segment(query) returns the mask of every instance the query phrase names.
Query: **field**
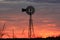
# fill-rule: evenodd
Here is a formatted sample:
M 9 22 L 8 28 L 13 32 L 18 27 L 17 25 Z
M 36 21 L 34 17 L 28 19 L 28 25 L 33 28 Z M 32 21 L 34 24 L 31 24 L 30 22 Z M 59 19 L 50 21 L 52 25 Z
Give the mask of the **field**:
M 58 37 L 53 37 L 41 38 L 29 38 L 31 39 L 27 38 L 5 38 L 7 39 L 1 38 L 0 40 L 60 40 L 60 36 Z

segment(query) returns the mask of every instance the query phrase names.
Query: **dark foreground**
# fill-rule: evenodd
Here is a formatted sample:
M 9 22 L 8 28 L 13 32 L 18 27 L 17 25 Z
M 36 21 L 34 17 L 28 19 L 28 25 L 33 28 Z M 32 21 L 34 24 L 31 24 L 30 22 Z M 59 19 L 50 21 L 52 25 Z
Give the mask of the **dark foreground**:
M 26 38 L 10 38 L 2 39 L 4 38 L 0 39 L 1 40 L 60 40 L 60 37 L 48 37 L 46 38 L 30 38 L 32 39 Z

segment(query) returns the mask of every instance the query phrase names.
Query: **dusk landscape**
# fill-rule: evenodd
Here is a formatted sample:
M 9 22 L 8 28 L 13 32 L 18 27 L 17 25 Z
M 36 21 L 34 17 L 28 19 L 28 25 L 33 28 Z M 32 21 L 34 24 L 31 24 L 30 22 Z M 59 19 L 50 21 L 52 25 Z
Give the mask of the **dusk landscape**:
M 0 0 L 0 33 L 0 38 L 28 38 L 28 34 L 29 20 L 29 15 L 26 14 L 26 12 L 22 12 L 21 10 L 22 8 L 26 8 L 28 6 L 33 6 L 35 8 L 35 12 L 32 17 L 33 21 L 34 32 L 35 36 L 31 38 L 42 38 L 55 37 L 60 37 L 60 0 Z M 1 36 L 2 35 L 3 33 L 3 36 Z

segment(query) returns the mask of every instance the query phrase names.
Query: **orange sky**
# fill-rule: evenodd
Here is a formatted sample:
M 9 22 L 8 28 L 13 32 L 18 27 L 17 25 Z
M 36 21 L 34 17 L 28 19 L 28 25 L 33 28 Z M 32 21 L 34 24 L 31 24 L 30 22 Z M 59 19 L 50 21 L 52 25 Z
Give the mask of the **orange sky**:
M 21 18 L 21 16 L 19 14 L 18 16 L 16 15 L 12 16 L 14 15 L 10 15 L 12 18 L 13 19 L 18 21 L 10 21 L 4 20 L 0 20 L 0 26 L 4 26 L 2 25 L 5 23 L 6 23 L 5 28 L 4 35 L 5 33 L 9 35 L 9 37 L 6 35 L 3 36 L 3 38 L 12 38 L 13 36 L 13 31 L 12 31 L 14 28 L 14 34 L 15 38 L 28 38 L 28 20 L 29 20 L 28 16 L 25 16 Z M 34 29 L 35 37 L 40 37 L 44 38 L 53 36 L 56 37 L 54 36 L 59 36 L 60 34 L 60 30 L 57 26 L 58 23 L 55 23 L 55 20 L 48 18 L 37 18 L 40 16 L 36 17 L 38 16 L 33 16 L 33 24 L 34 22 L 33 26 L 34 24 Z M 20 21 L 18 20 L 21 19 Z M 24 29 L 24 33 L 23 31 Z M 1 28 L 3 27 L 0 27 Z
M 56 24 L 44 24 L 40 25 L 34 25 L 34 29 L 35 37 L 42 37 L 43 38 L 55 36 L 53 37 L 58 36 L 60 35 L 60 31 L 59 30 L 55 28 Z M 14 29 L 14 34 L 15 38 L 28 38 L 28 25 L 25 29 L 24 27 L 22 28 L 18 27 L 14 25 L 10 25 L 12 24 L 8 25 L 5 26 L 9 26 L 5 29 L 4 33 L 8 34 L 9 36 L 9 37 L 6 35 L 3 36 L 3 38 L 12 38 L 13 36 L 13 31 Z M 4 23 L 3 20 L 2 22 Z M 44 22 L 46 22 L 45 20 Z M 24 29 L 24 33 L 23 31 Z M 52 27 L 52 28 L 51 29 L 51 27 Z
M 34 24 L 33 25 L 34 25 L 34 33 L 35 33 L 35 37 L 42 37 L 43 38 L 54 36 L 55 37 L 55 36 L 59 36 L 60 35 L 60 3 L 59 3 L 60 1 L 56 0 L 56 1 L 53 1 L 53 0 L 50 1 L 50 0 L 49 1 L 43 0 L 42 2 L 41 0 L 34 0 L 32 1 L 32 0 L 0 0 L 0 32 L 2 29 L 5 22 L 5 28 L 3 32 L 5 35 L 3 36 L 3 38 L 13 38 L 13 30 L 14 30 L 14 36 L 15 36 L 15 38 L 28 38 L 28 23 L 29 21 L 28 20 L 29 20 L 29 15 L 26 14 L 26 12 L 22 12 L 22 10 L 21 10 L 23 7 L 24 9 L 27 8 L 27 6 L 32 5 L 35 8 L 35 12 L 33 16 L 33 22 Z M 7 34 L 9 35 L 7 36 Z M 8 37 L 9 36 L 9 37 Z

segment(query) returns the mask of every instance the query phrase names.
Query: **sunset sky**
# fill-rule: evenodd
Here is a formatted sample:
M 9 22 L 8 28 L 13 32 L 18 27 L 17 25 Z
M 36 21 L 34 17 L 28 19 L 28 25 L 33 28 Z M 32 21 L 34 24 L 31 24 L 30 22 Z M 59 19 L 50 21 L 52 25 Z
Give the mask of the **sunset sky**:
M 12 32 L 13 34 L 13 29 L 14 31 L 14 37 L 17 38 L 28 38 L 28 27 L 29 23 L 28 25 L 29 19 L 29 15 L 28 15 L 24 12 L 21 11 L 22 8 L 26 8 L 26 7 L 31 5 L 35 7 L 35 12 L 33 16 L 33 24 L 34 22 L 33 26 L 34 24 L 34 29 L 35 37 L 42 37 L 43 38 L 50 37 L 54 36 L 55 37 L 60 35 L 60 0 L 0 0 L 0 30 L 1 30 L 5 22 L 5 28 L 3 32 L 5 35 L 3 37 L 4 38 L 12 38 L 13 36 Z M 6 35 L 7 33 L 9 36 Z

